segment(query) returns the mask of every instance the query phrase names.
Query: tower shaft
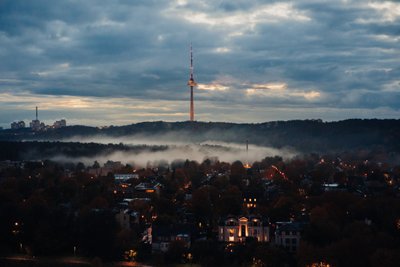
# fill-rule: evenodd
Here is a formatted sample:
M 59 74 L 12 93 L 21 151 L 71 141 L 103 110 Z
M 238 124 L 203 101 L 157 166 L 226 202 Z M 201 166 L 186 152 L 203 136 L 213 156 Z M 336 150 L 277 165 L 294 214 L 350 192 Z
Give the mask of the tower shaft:
M 190 121 L 194 121 L 194 106 L 193 91 L 193 86 L 190 86 Z
M 38 120 L 38 107 L 36 105 L 36 120 Z
M 193 90 L 194 88 L 197 84 L 194 79 L 193 63 L 193 59 L 192 46 L 190 46 L 190 75 L 189 80 L 187 84 L 190 88 L 190 108 L 189 115 L 190 121 L 194 121 L 194 94 Z

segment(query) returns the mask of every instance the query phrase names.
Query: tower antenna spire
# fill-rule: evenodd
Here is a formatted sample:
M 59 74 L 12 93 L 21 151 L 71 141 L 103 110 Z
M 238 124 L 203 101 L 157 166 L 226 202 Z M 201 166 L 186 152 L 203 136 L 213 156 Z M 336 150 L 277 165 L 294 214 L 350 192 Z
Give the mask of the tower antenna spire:
M 189 80 L 187 84 L 190 88 L 190 111 L 189 113 L 190 121 L 194 121 L 194 103 L 193 90 L 194 86 L 197 86 L 197 84 L 194 79 L 193 55 L 192 44 L 190 44 L 190 75 Z

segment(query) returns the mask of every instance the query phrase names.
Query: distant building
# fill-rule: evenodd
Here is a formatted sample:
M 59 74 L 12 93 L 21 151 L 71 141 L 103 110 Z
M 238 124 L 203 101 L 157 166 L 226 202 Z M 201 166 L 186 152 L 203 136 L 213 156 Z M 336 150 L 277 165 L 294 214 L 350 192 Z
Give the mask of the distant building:
M 19 168 L 21 167 L 23 163 L 20 161 L 13 161 L 8 160 L 4 161 L 0 161 L 0 170 L 3 170 L 9 168 Z
M 36 118 L 30 122 L 30 127 L 32 130 L 33 131 L 40 131 L 44 129 L 46 128 L 44 127 L 46 127 L 44 123 L 41 123 L 39 119 L 38 118 L 38 107 L 36 107 Z
M 54 122 L 53 127 L 53 128 L 57 128 L 55 129 L 59 128 L 66 127 L 66 120 L 64 119 L 57 121 Z
M 244 208 L 250 211 L 251 214 L 257 207 L 257 198 L 251 195 L 245 195 L 245 197 L 243 199 L 243 204 Z
M 141 182 L 143 183 L 140 183 L 134 187 L 134 196 L 137 198 L 150 198 L 154 195 L 158 195 L 160 194 L 161 184 L 159 183 L 147 183 Z
M 116 220 L 122 229 L 126 229 L 128 230 L 132 229 L 132 225 L 135 224 L 139 223 L 139 213 L 135 211 L 128 209 L 122 209 L 114 216 L 116 216 Z
M 302 224 L 301 224 L 297 222 L 278 222 L 275 224 L 277 224 L 275 232 L 275 244 L 279 246 L 281 246 L 287 249 L 292 252 L 296 251 L 299 245 L 300 241 L 302 228 Z
M 334 192 L 347 191 L 347 189 L 343 186 L 342 186 L 337 183 L 326 183 L 322 184 L 322 187 L 325 192 L 330 192 L 330 191 Z
M 44 123 L 39 121 L 40 120 L 32 120 L 32 122 L 30 122 L 30 128 L 34 131 L 40 131 L 44 129 L 46 128 L 44 127 L 46 127 Z
M 124 165 L 120 162 L 122 161 L 112 161 L 108 160 L 104 165 L 104 168 L 109 169 L 112 171 L 118 170 L 124 167 Z
M 183 241 L 185 248 L 189 248 L 191 244 L 192 230 L 192 226 L 187 224 L 170 224 L 166 225 L 162 224 L 153 224 L 151 231 L 151 238 L 152 250 L 158 252 L 166 252 L 169 247 L 171 242 L 176 241 Z
M 125 166 L 119 161 L 112 161 L 108 160 L 103 166 L 104 167 L 89 167 L 87 171 L 90 174 L 97 177 L 100 176 L 106 176 L 113 173 L 118 171 L 122 169 Z M 116 185 L 118 182 L 116 179 L 115 181 Z
M 221 222 L 218 228 L 218 240 L 224 242 L 245 242 L 247 238 L 251 237 L 255 239 L 260 242 L 270 242 L 269 227 L 267 223 L 262 221 L 262 218 L 258 216 L 244 216 L 239 218 L 234 216 L 230 216 Z
M 11 129 L 21 129 L 25 128 L 25 122 L 23 121 L 17 121 L 19 122 L 15 122 L 11 123 Z
M 127 180 L 134 179 L 139 179 L 139 175 L 135 173 L 131 174 L 114 174 L 115 182 L 117 184 L 126 183 L 129 181 Z
M 133 190 L 131 182 L 131 179 L 137 179 L 139 178 L 138 174 L 115 174 L 114 177 L 114 194 L 117 194 L 127 196 L 132 196 Z

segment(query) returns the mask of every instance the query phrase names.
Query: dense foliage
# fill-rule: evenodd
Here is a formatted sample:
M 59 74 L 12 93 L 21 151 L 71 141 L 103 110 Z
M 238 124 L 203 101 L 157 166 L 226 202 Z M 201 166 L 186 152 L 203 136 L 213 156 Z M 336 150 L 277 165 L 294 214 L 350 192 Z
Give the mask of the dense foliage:
M 132 181 L 132 187 L 142 182 L 156 181 L 164 186 L 159 195 L 153 195 L 149 204 L 131 202 L 131 207 L 142 215 L 136 226 L 128 230 L 120 227 L 116 222 L 115 208 L 122 197 L 112 192 L 115 187 L 113 174 L 95 177 L 88 173 L 90 169 L 101 167 L 96 161 L 92 166 L 68 163 L 62 164 L 50 161 L 41 161 L 5 164 L 0 172 L 0 250 L 3 255 L 18 253 L 42 256 L 76 255 L 117 260 L 123 258 L 124 251 L 131 249 L 137 251 L 136 260 L 159 264 L 183 262 L 192 262 L 207 266 L 235 265 L 278 266 L 305 266 L 317 262 L 328 262 L 333 266 L 396 266 L 399 259 L 400 236 L 399 165 L 382 163 L 370 154 L 345 153 L 338 155 L 324 155 L 310 154 L 284 161 L 281 157 L 269 157 L 254 163 L 251 169 L 245 169 L 240 161 L 229 163 L 207 160 L 200 163 L 193 161 L 174 162 L 168 167 L 136 169 L 139 179 Z M 259 243 L 254 240 L 228 247 L 224 244 L 216 241 L 216 228 L 220 219 L 227 215 L 245 215 L 251 212 L 269 218 L 272 235 L 274 230 L 274 222 L 293 220 L 305 223 L 300 246 L 295 254 L 269 243 Z M 142 234 L 149 222 L 157 224 L 180 224 L 188 221 L 194 226 L 192 247 L 187 248 L 179 241 L 173 242 L 165 255 L 151 254 L 151 248 L 141 242 Z M 243 205 L 243 198 L 246 194 L 257 198 L 257 208 L 251 211 Z M 341 186 L 339 191 L 324 191 L 323 183 L 336 183 Z M 127 165 L 120 168 L 117 172 L 132 173 L 134 167 Z M 189 253 L 193 256 L 188 260 Z
M 211 140 L 243 143 L 247 140 L 254 144 L 276 147 L 291 147 L 303 152 L 311 152 L 326 153 L 326 151 L 342 151 L 351 149 L 374 148 L 381 148 L 392 151 L 400 151 L 400 146 L 398 140 L 400 136 L 400 120 L 385 120 L 371 119 L 365 120 L 355 119 L 335 122 L 324 122 L 320 120 L 301 120 L 269 122 L 256 124 L 242 124 L 211 122 L 146 122 L 123 126 L 113 126 L 100 128 L 83 126 L 73 126 L 39 132 L 33 132 L 29 129 L 7 130 L 0 131 L 0 140 L 62 140 L 76 136 L 84 137 L 93 136 L 107 136 L 111 137 L 134 136 L 143 136 L 155 139 L 166 136 L 179 141 L 201 142 Z

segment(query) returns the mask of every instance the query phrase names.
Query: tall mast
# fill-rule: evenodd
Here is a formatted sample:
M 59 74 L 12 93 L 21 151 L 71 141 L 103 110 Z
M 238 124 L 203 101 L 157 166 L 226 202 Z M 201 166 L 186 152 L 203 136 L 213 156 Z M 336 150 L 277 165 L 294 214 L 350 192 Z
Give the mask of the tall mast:
M 190 111 L 189 113 L 190 121 L 194 121 L 194 100 L 193 91 L 193 87 L 197 85 L 197 84 L 194 79 L 193 62 L 193 56 L 192 45 L 190 45 L 190 76 L 189 80 L 187 84 L 190 88 Z

